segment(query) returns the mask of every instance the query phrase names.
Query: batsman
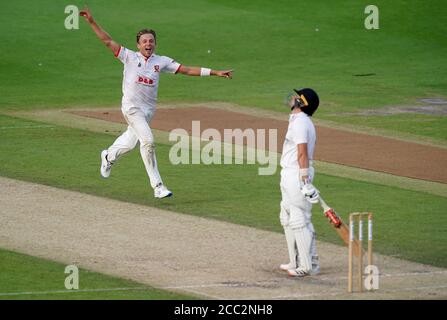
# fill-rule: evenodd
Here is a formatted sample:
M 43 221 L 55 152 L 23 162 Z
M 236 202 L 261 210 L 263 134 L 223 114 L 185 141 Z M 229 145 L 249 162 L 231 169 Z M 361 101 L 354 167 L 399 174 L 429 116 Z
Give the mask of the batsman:
M 315 230 L 311 221 L 311 213 L 312 205 L 319 202 L 319 193 L 312 183 L 315 173 L 312 163 L 316 140 L 316 131 L 311 118 L 319 105 L 319 98 L 316 92 L 308 87 L 293 91 L 286 100 L 287 105 L 291 108 L 288 129 L 283 146 L 280 164 L 282 168 L 280 186 L 282 197 L 280 205 L 280 221 L 283 226 L 288 249 L 289 263 L 279 265 L 280 269 L 287 272 L 290 277 L 301 277 L 319 274 L 319 259 L 317 254 Z

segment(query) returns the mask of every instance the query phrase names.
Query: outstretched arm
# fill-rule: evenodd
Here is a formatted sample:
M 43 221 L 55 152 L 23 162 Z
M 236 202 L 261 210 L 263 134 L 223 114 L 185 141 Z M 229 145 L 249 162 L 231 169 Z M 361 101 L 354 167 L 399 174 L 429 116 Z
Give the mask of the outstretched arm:
M 80 16 L 83 16 L 90 25 L 98 37 L 107 47 L 111 49 L 114 54 L 115 54 L 116 56 L 120 49 L 120 45 L 113 40 L 110 35 L 101 28 L 94 20 L 92 15 L 87 7 L 86 8 L 80 11 Z
M 231 79 L 232 77 L 233 70 L 215 70 L 204 68 L 198 67 L 184 66 L 182 65 L 177 72 L 185 75 L 194 76 L 210 76 L 210 75 L 228 78 Z

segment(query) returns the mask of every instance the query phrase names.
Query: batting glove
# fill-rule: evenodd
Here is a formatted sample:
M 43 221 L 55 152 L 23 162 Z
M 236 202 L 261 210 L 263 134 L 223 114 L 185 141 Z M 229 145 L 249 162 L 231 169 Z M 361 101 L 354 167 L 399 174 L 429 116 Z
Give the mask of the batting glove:
M 304 196 L 310 203 L 315 204 L 319 202 L 319 192 L 311 183 L 307 183 L 302 186 L 301 191 Z

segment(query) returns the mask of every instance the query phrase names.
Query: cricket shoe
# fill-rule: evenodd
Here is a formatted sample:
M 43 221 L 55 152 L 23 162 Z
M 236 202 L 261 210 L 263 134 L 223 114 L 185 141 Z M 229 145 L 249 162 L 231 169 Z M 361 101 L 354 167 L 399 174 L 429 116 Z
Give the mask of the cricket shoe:
M 303 277 L 312 275 L 312 270 L 310 271 L 306 271 L 304 268 L 298 267 L 299 268 L 287 270 L 288 275 L 291 277 Z
M 296 265 L 295 265 L 291 263 L 286 263 L 288 264 L 282 264 L 279 266 L 280 270 L 285 271 L 291 270 L 292 269 L 296 269 Z
M 107 158 L 108 152 L 107 150 L 103 150 L 101 153 L 101 165 L 100 172 L 102 177 L 107 178 L 110 176 L 111 168 L 113 164 L 113 163 L 108 161 Z
M 288 272 L 288 275 L 292 277 L 300 277 L 308 275 L 310 275 L 314 276 L 319 274 L 320 272 L 319 257 L 317 256 L 313 256 L 312 259 L 312 270 L 308 272 L 305 272 L 302 268 L 298 267 L 299 268 L 293 268 L 293 265 L 289 263 L 290 264 L 284 264 L 280 266 L 280 269 Z
M 164 186 L 164 185 L 160 183 L 154 189 L 154 197 L 157 198 L 163 198 L 170 197 L 174 194 L 169 190 Z
M 309 273 L 312 275 L 316 275 L 320 273 L 319 257 L 317 256 L 313 256 L 312 259 L 312 271 Z M 295 264 L 292 263 L 282 264 L 279 266 L 280 270 L 285 271 L 296 269 L 296 265 L 299 265 L 299 257 L 297 257 L 297 263 Z

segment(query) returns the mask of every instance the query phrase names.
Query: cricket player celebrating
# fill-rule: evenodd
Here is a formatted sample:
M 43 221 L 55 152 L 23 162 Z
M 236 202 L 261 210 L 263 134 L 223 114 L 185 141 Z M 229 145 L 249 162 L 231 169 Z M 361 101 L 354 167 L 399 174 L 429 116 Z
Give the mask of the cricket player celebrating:
M 219 71 L 206 68 L 184 66 L 168 57 L 155 55 L 156 43 L 156 34 L 154 30 L 144 29 L 137 33 L 136 39 L 137 51 L 133 51 L 118 44 L 96 23 L 87 7 L 79 13 L 84 17 L 100 40 L 105 44 L 124 65 L 123 82 L 122 89 L 123 93 L 121 110 L 128 125 L 127 129 L 108 149 L 101 152 L 101 164 L 100 173 L 105 178 L 109 177 L 112 165 L 122 156 L 135 148 L 138 142 L 140 143 L 140 153 L 156 198 L 164 198 L 173 195 L 163 184 L 157 165 L 155 151 L 154 138 L 149 124 L 155 113 L 160 73 L 179 73 L 191 76 L 217 76 L 227 78 L 232 78 L 232 70 Z
M 282 197 L 280 208 L 280 222 L 284 229 L 289 255 L 289 263 L 280 265 L 280 269 L 288 272 L 289 276 L 302 277 L 319 273 L 319 263 L 316 248 L 315 231 L 311 221 L 311 213 L 312 203 L 317 203 L 319 196 L 318 190 L 312 184 L 314 173 L 312 162 L 316 139 L 316 132 L 311 117 L 319 105 L 319 98 L 314 90 L 307 88 L 296 91 L 288 97 L 287 103 L 291 110 L 288 129 L 285 139 L 280 164 L 282 168 L 280 186 Z

